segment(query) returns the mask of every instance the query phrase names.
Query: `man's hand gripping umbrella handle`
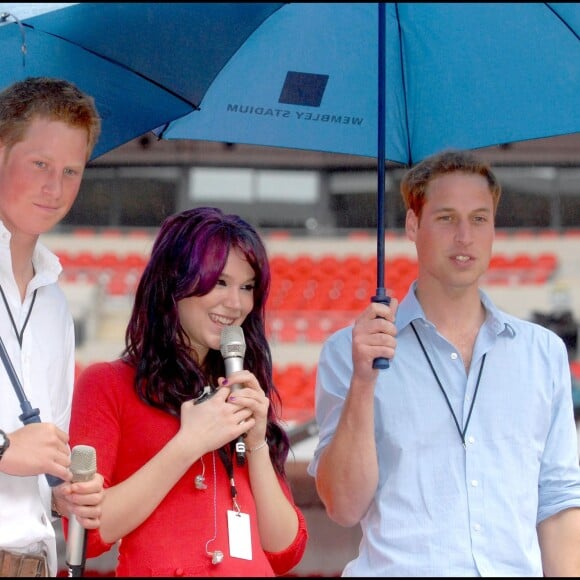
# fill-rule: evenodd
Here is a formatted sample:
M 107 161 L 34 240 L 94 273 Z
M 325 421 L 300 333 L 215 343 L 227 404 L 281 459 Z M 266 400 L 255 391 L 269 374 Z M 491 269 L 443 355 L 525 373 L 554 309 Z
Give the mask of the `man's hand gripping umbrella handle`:
M 384 288 L 377 288 L 377 294 L 371 298 L 371 301 L 381 303 L 386 305 L 390 305 L 391 299 L 386 293 Z M 389 369 L 389 359 L 382 357 L 378 357 L 373 360 L 373 369 Z

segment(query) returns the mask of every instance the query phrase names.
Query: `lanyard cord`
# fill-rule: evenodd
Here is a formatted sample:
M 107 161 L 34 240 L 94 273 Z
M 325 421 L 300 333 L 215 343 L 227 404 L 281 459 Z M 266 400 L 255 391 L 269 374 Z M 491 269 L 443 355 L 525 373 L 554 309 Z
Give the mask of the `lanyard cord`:
M 32 408 L 28 400 L 18 377 L 0 336 L 0 356 L 13 386 L 15 392 L 19 400 L 22 411 L 23 411 L 19 418 L 25 425 L 34 422 L 40 422 L 39 413 L 39 408 Z M 22 347 L 22 339 L 25 328 L 30 317 L 36 296 L 36 289 L 34 292 L 30 308 L 20 334 L 18 332 L 4 293 L 0 285 L 0 292 L 4 301 L 5 306 L 10 318 L 18 340 L 20 347 Z M 61 483 L 62 481 L 47 474 L 47 477 L 51 486 Z
M 234 478 L 234 474 L 232 456 L 232 451 L 230 445 L 225 446 L 220 448 L 218 452 L 226 470 L 229 479 L 230 487 L 230 492 L 232 499 L 232 503 L 235 510 L 239 513 L 240 509 L 237 500 L 237 491 Z
M 209 546 L 217 537 L 217 480 L 216 467 L 215 452 L 212 452 L 213 475 L 214 509 L 214 534 L 212 538 L 206 542 L 205 548 L 207 555 L 211 557 L 212 564 L 216 565 L 222 562 L 224 557 L 222 551 L 218 550 L 211 552 L 209 550 Z M 235 486 L 235 482 L 233 476 L 233 471 L 232 450 L 231 445 L 226 445 L 217 451 L 225 468 L 230 481 L 230 492 L 234 508 L 239 515 L 240 510 L 236 500 L 237 491 Z M 196 480 L 196 488 L 202 489 L 205 487 L 200 487 Z M 200 480 L 203 484 L 203 472 Z M 203 467 L 203 456 L 201 459 Z
M 11 311 L 4 292 L 0 284 L 0 292 L 2 296 L 5 306 L 9 316 L 16 335 L 20 346 L 22 349 L 22 344 L 24 331 L 30 318 L 35 301 L 37 293 L 37 289 L 35 289 L 33 295 L 30 307 L 23 325 L 21 330 L 19 333 L 17 328 Z
M 431 361 L 415 327 L 411 321 L 411 326 L 424 354 L 446 402 L 454 421 L 464 448 L 466 448 L 465 435 L 467 430 L 474 406 L 486 357 L 486 354 L 483 355 L 477 379 L 473 397 L 465 425 L 462 431 L 460 427 L 456 416 L 451 405 L 448 397 L 437 374 Z

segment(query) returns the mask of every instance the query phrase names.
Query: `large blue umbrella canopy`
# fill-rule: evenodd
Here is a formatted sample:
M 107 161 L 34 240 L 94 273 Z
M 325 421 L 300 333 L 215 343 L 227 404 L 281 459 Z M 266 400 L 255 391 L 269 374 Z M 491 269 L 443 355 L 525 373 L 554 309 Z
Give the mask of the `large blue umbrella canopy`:
M 580 86 L 580 3 L 386 3 L 386 22 L 379 28 L 379 3 L 90 3 L 70 4 L 4 4 L 20 23 L 9 17 L 0 28 L 0 49 L 4 60 L 0 71 L 0 88 L 27 76 L 58 76 L 72 80 L 95 97 L 104 117 L 104 131 L 94 157 L 180 116 L 162 135 L 166 138 L 199 139 L 297 148 L 378 157 L 378 82 L 385 79 L 385 159 L 408 165 L 443 147 L 474 148 L 580 131 L 580 109 L 577 105 Z M 379 71 L 379 29 L 384 31 L 383 65 Z M 26 56 L 22 55 L 23 34 L 26 42 Z

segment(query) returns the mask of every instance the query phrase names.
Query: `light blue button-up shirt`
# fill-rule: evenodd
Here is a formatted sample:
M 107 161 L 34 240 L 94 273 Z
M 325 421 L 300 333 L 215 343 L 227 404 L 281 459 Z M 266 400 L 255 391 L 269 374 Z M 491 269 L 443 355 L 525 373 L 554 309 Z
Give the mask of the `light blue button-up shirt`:
M 563 509 L 580 506 L 580 472 L 576 429 L 574 421 L 569 364 L 565 344 L 555 333 L 539 325 L 513 317 L 497 309 L 483 290 L 480 295 L 488 316 L 477 337 L 469 374 L 456 348 L 446 340 L 426 318 L 415 296 L 414 283 L 397 311 L 398 347 L 389 369 L 381 370 L 375 391 L 375 428 L 379 465 L 379 481 L 375 496 L 361 523 L 363 534 L 358 557 L 346 565 L 343 576 L 543 576 L 536 524 Z M 319 442 L 307 472 L 315 475 L 321 450 L 328 444 L 336 429 L 352 373 L 352 327 L 338 331 L 326 341 L 320 356 L 316 389 L 316 415 L 319 426 Z M 483 354 L 486 358 L 476 399 L 465 435 L 465 447 L 444 396 L 411 327 L 413 322 L 463 431 L 473 399 Z

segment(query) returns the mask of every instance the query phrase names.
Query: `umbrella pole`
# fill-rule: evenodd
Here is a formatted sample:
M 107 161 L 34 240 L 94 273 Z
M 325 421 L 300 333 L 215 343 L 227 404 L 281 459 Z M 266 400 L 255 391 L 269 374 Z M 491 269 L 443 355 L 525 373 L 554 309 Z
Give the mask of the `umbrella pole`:
M 32 408 L 31 404 L 26 397 L 25 393 L 7 352 L 4 343 L 0 337 L 0 358 L 4 365 L 20 403 L 22 414 L 18 417 L 24 425 L 41 422 L 38 408 Z M 53 487 L 64 481 L 50 474 L 45 474 L 50 486 Z
M 377 205 L 377 284 L 376 295 L 371 298 L 371 302 L 378 302 L 388 305 L 390 304 L 390 298 L 386 293 L 384 286 L 385 254 L 385 225 L 384 221 L 385 175 L 385 124 L 386 84 L 385 73 L 386 47 L 385 38 L 386 28 L 385 3 L 380 2 L 378 6 L 379 15 L 378 22 L 378 136 L 377 158 L 378 178 Z M 389 368 L 389 360 L 383 357 L 379 357 L 373 360 L 373 368 L 380 369 Z

